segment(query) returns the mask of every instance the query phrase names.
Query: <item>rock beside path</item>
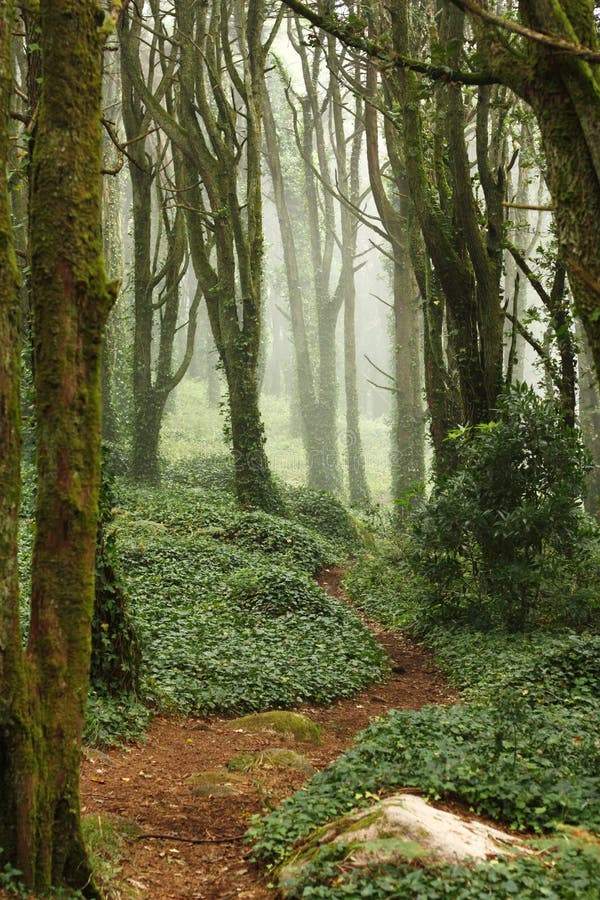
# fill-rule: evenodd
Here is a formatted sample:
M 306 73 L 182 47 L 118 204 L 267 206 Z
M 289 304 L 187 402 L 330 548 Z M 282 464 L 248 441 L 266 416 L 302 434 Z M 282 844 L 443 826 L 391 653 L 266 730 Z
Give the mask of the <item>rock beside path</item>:
M 317 745 L 321 743 L 321 728 L 308 717 L 295 712 L 280 710 L 274 710 L 249 715 L 229 721 L 226 726 L 229 729 L 254 734 L 267 731 L 274 732 L 288 740 L 303 743 L 308 743 Z
M 507 853 L 528 852 L 521 839 L 473 819 L 463 818 L 433 806 L 421 797 L 411 794 L 397 794 L 376 803 L 368 809 L 336 820 L 317 831 L 291 863 L 282 867 L 279 874 L 280 889 L 286 896 L 321 849 L 332 844 L 344 845 L 347 850 L 345 864 L 360 867 L 376 864 L 399 863 L 419 859 L 441 863 L 482 862 Z

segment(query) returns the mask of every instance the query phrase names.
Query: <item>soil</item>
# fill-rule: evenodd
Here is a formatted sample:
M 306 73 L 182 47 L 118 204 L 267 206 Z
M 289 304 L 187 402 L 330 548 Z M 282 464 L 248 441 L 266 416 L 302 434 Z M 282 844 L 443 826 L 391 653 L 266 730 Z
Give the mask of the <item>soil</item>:
M 366 621 L 393 660 L 390 680 L 326 708 L 308 707 L 299 710 L 324 727 L 321 746 L 286 742 L 281 735 L 242 733 L 228 729 L 224 718 L 154 718 L 146 744 L 104 751 L 88 750 L 82 770 L 82 800 L 84 812 L 110 820 L 111 816 L 126 820 L 138 833 L 127 839 L 121 874 L 122 890 L 112 896 L 164 900 L 265 900 L 276 896 L 263 873 L 248 860 L 249 849 L 242 839 L 251 815 L 268 811 L 301 786 L 309 776 L 296 770 L 262 767 L 231 776 L 231 783 L 204 796 L 193 784 L 193 776 L 217 767 L 224 776 L 226 764 L 237 754 L 287 746 L 308 757 L 315 769 L 322 769 L 353 743 L 354 736 L 374 719 L 392 709 L 416 709 L 430 703 L 447 703 L 454 697 L 426 649 L 398 634 Z M 336 568 L 323 571 L 318 581 L 334 596 L 346 599 L 339 585 L 344 572 Z

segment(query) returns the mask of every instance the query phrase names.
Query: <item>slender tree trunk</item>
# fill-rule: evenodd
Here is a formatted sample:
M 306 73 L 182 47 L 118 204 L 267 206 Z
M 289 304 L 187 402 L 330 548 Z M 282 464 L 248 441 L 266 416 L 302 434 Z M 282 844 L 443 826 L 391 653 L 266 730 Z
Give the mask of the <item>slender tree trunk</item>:
M 133 237 L 134 243 L 134 324 L 133 359 L 133 406 L 131 471 L 134 478 L 144 481 L 157 481 L 159 476 L 158 459 L 156 454 L 157 442 L 152 435 L 148 434 L 147 423 L 152 417 L 148 412 L 152 397 L 152 336 L 153 316 L 150 262 L 151 248 L 151 226 L 152 204 L 151 198 L 153 178 L 150 161 L 145 153 L 138 150 L 138 159 L 144 168 L 140 170 L 134 165 L 130 166 L 132 190 Z
M 123 272 L 123 243 L 121 213 L 121 172 L 114 174 L 104 174 L 102 181 L 102 228 L 104 257 L 107 276 L 112 280 L 122 280 Z M 118 418 L 113 393 L 113 385 L 122 336 L 117 319 L 118 308 L 115 304 L 108 321 L 103 344 L 102 373 L 102 440 L 115 447 L 119 440 Z M 111 108 L 110 118 L 114 121 L 116 117 L 112 110 L 118 109 L 121 90 L 118 64 L 105 67 L 103 82 L 104 103 Z M 103 137 L 103 161 L 105 169 L 117 169 L 119 160 L 118 152 L 109 134 L 105 131 Z M 114 52 L 105 56 L 114 57 Z
M 344 291 L 344 376 L 346 407 L 346 446 L 350 505 L 361 509 L 369 504 L 370 498 L 366 474 L 360 429 L 359 401 L 357 383 L 355 306 L 355 285 L 353 274 Z
M 269 95 L 265 85 L 263 98 L 265 143 L 267 160 L 273 185 L 274 197 L 281 237 L 286 277 L 292 339 L 294 352 L 296 389 L 293 395 L 293 402 L 297 405 L 301 420 L 300 432 L 303 440 L 307 467 L 307 482 L 309 487 L 324 489 L 327 483 L 326 473 L 321 464 L 318 431 L 317 406 L 309 342 L 305 318 L 304 301 L 293 223 L 286 196 L 275 123 Z
M 396 405 L 393 430 L 392 479 L 393 497 L 397 500 L 404 499 L 424 481 L 424 445 L 420 363 L 420 326 L 416 284 L 407 250 L 402 255 L 397 247 L 394 268 L 394 364 Z
M 592 357 L 581 324 L 577 322 L 577 336 L 579 347 L 578 363 L 579 373 L 579 419 L 585 445 L 592 455 L 593 466 L 587 478 L 587 489 L 585 499 L 585 508 L 589 515 L 600 516 L 600 394 Z

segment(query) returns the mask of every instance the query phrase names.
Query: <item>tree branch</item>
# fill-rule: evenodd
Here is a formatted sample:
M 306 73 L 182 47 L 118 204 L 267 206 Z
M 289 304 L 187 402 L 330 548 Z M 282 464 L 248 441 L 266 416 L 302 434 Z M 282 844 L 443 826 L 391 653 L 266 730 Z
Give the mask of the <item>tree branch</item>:
M 485 9 L 473 0 L 449 0 L 458 8 L 479 18 L 483 21 L 533 41 L 553 50 L 579 58 L 591 63 L 600 63 L 600 53 L 590 48 L 575 44 L 559 36 L 536 31 L 527 27 L 516 21 L 507 19 Z
M 364 36 L 353 27 L 345 23 L 334 14 L 319 14 L 299 0 L 282 0 L 285 4 L 299 16 L 307 20 L 314 26 L 332 35 L 348 46 L 361 51 L 379 62 L 381 68 L 394 68 L 407 69 L 422 74 L 435 81 L 472 85 L 491 84 L 499 83 L 499 79 L 488 71 L 474 72 L 467 72 L 444 66 L 430 64 L 423 61 L 413 59 Z

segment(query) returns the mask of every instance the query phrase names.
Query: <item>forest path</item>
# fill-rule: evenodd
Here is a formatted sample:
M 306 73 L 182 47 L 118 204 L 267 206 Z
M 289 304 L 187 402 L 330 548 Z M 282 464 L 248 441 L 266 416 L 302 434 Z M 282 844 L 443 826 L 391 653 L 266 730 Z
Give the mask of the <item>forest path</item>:
M 390 679 L 327 707 L 304 707 L 299 710 L 323 727 L 321 746 L 288 742 L 273 733 L 250 734 L 229 730 L 226 718 L 169 718 L 157 715 L 151 726 L 146 744 L 102 752 L 90 749 L 84 762 L 82 774 L 82 803 L 86 814 L 125 819 L 139 830 L 138 838 L 127 839 L 122 874 L 124 892 L 112 896 L 158 900 L 262 900 L 275 897 L 258 868 L 248 861 L 248 847 L 241 841 L 251 816 L 275 805 L 295 791 L 310 776 L 297 770 L 265 767 L 231 775 L 232 783 L 225 786 L 223 795 L 201 795 L 189 780 L 205 770 L 224 768 L 235 754 L 260 752 L 272 747 L 285 747 L 307 756 L 315 769 L 322 769 L 349 747 L 356 733 L 390 709 L 417 709 L 426 704 L 448 702 L 454 697 L 426 649 L 398 634 L 366 621 L 393 661 Z M 342 569 L 332 568 L 323 570 L 318 581 L 331 595 L 347 600 L 341 588 Z M 147 837 L 143 835 L 164 835 L 168 837 Z

